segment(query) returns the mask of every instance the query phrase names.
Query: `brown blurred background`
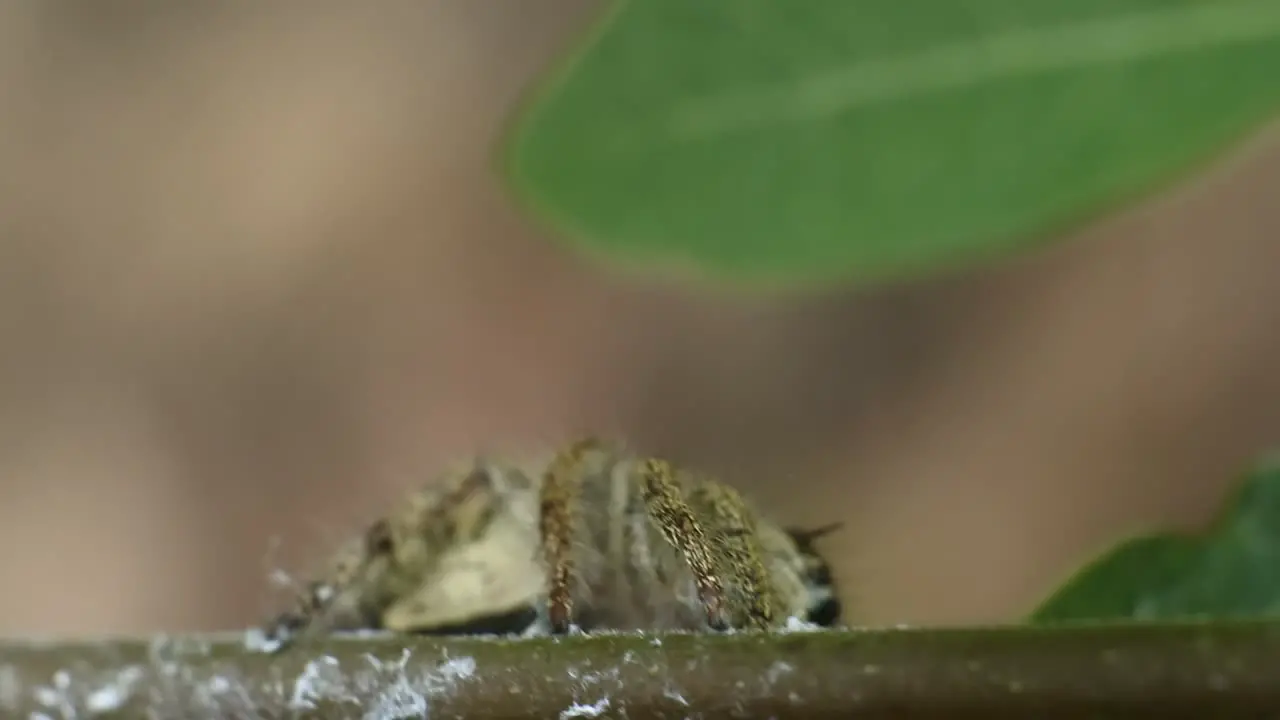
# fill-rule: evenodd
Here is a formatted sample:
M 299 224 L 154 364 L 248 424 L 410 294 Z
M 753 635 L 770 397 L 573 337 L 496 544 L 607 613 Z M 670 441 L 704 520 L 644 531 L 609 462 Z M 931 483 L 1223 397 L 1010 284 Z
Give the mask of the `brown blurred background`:
M 133 631 L 244 626 L 284 601 L 266 580 L 271 567 L 302 568 L 448 458 L 475 451 L 552 444 L 588 430 L 625 436 L 636 446 L 727 474 L 786 522 L 848 521 L 828 545 L 861 622 L 973 622 L 1015 618 L 1081 561 L 1123 535 L 1162 525 L 1193 527 L 1211 516 L 1235 471 L 1280 435 L 1280 284 L 1274 281 L 1280 253 L 1280 151 L 1266 143 L 1173 192 L 1087 229 L 1068 243 L 1011 265 L 906 287 L 819 297 L 752 298 L 647 280 L 590 265 L 550 242 L 513 207 L 493 173 L 492 147 L 519 95 L 596 6 L 587 0 L 337 3 L 28 1 L 0 7 L 0 577 L 0 633 Z

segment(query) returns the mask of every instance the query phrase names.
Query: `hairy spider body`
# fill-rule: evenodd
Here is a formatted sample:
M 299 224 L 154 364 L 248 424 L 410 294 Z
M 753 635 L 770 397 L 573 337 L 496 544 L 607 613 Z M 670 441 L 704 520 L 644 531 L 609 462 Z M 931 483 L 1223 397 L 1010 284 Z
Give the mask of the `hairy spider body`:
M 833 527 L 807 531 L 784 529 L 756 515 L 730 486 L 658 459 L 638 457 L 618 447 L 588 438 L 551 456 L 517 464 L 483 458 L 447 471 L 443 479 L 418 492 L 336 552 L 326 573 L 302 592 L 296 609 L 280 616 L 267 631 L 280 647 L 309 632 L 366 628 L 432 634 L 464 634 L 484 632 L 566 633 L 573 629 L 713 630 L 778 628 L 793 617 L 823 625 L 835 624 L 841 613 L 828 566 L 814 548 L 814 541 Z

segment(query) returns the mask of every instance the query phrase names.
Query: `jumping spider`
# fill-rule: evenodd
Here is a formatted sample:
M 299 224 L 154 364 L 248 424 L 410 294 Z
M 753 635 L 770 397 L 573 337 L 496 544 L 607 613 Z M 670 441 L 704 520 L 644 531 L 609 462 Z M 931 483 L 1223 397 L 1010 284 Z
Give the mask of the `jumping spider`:
M 567 633 L 572 629 L 714 630 L 778 628 L 794 618 L 825 626 L 837 623 L 841 609 L 827 564 L 813 544 L 835 526 L 811 530 L 784 529 L 756 516 L 731 487 L 658 459 L 637 457 L 594 438 L 575 443 L 549 458 L 521 464 L 480 459 L 448 471 L 443 481 L 411 495 L 394 513 L 378 521 L 335 553 L 327 573 L 300 592 L 295 610 L 280 615 L 265 630 L 277 649 L 308 633 L 332 630 L 376 629 L 429 634 L 515 633 Z

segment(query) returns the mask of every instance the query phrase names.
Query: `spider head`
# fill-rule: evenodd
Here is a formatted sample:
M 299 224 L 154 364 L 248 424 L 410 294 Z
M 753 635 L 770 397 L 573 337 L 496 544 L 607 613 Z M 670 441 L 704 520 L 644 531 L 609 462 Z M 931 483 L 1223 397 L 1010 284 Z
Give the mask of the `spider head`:
M 840 528 L 843 523 L 834 523 L 814 529 L 791 528 L 785 530 L 795 544 L 803 562 L 803 577 L 810 591 L 811 602 L 805 619 L 814 624 L 825 627 L 833 626 L 841 620 L 842 606 L 829 563 L 816 547 L 816 540 Z

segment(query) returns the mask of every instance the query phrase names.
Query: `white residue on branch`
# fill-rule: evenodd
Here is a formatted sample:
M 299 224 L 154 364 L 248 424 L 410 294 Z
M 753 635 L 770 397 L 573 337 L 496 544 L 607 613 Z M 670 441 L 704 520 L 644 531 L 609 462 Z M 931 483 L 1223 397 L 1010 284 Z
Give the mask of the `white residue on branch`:
M 560 720 L 569 720 L 573 718 L 595 718 L 600 716 L 604 711 L 608 709 L 611 703 L 609 698 L 606 697 L 590 705 L 581 704 L 576 702 L 559 714 Z
M 112 712 L 118 710 L 129 700 L 137 683 L 144 677 L 145 673 L 141 667 L 135 666 L 128 666 L 118 672 L 114 677 L 90 690 L 85 699 L 86 710 L 92 715 Z
M 365 656 L 367 668 L 345 673 L 338 659 L 331 656 L 323 656 L 308 663 L 293 684 L 287 707 L 295 711 L 316 709 L 321 703 L 338 703 L 364 706 L 363 717 L 367 720 L 399 720 L 405 718 L 425 718 L 430 716 L 431 698 L 454 692 L 459 684 L 471 678 L 476 671 L 476 663 L 473 657 L 446 658 L 432 669 L 414 672 L 409 669 L 410 652 L 406 647 L 398 660 L 384 661 L 371 654 Z

